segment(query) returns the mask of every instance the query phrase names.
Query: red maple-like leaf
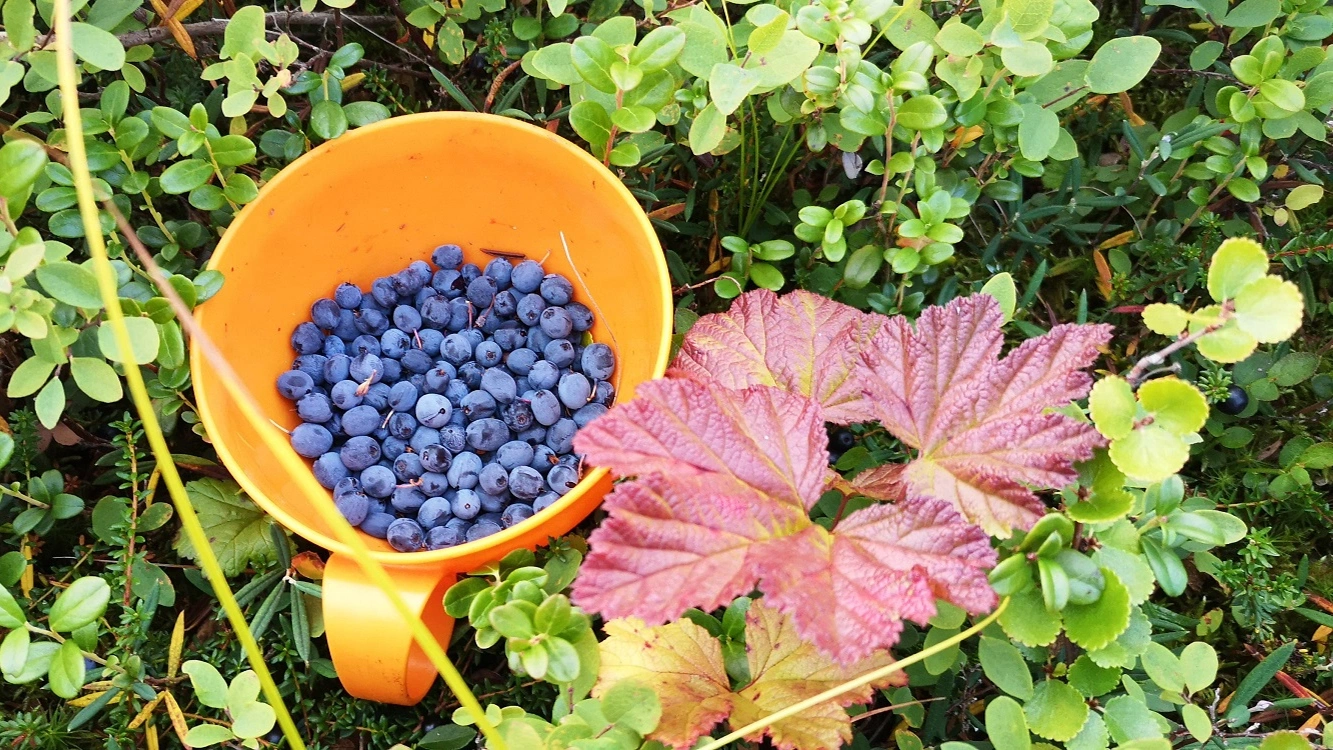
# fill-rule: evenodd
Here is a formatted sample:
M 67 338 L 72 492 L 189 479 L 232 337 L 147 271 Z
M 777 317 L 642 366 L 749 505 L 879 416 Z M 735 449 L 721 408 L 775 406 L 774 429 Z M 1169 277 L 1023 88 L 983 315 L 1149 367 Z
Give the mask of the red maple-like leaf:
M 1102 440 L 1092 426 L 1051 410 L 1086 395 L 1092 381 L 1084 371 L 1111 335 L 1109 325 L 1059 325 L 1045 335 L 1028 340 L 1001 359 L 1003 317 L 994 298 L 981 294 L 955 300 L 945 307 L 927 309 L 917 321 L 915 331 L 904 318 L 891 318 L 863 351 L 862 384 L 885 428 L 919 453 L 900 475 L 910 498 L 935 498 L 952 503 L 964 516 L 993 535 L 1007 537 L 1013 528 L 1028 529 L 1046 511 L 1031 488 L 1057 488 L 1077 478 L 1071 463 L 1089 457 Z
M 876 506 L 848 515 L 832 533 L 812 523 L 807 514 L 827 485 L 827 441 L 822 408 L 807 397 L 762 385 L 734 391 L 712 382 L 667 379 L 639 386 L 636 398 L 589 424 L 576 438 L 576 449 L 590 461 L 639 478 L 622 484 L 605 500 L 609 518 L 590 538 L 590 551 L 573 589 L 576 602 L 607 617 L 637 617 L 653 625 L 679 616 L 689 607 L 715 608 L 758 586 L 779 609 L 791 616 L 799 633 L 821 650 L 846 664 L 896 642 L 903 616 L 923 623 L 934 615 L 937 596 L 977 613 L 994 603 L 984 571 L 995 562 L 986 536 L 946 504 L 930 500 Z
M 769 290 L 755 290 L 737 298 L 727 312 L 702 316 L 687 333 L 669 376 L 708 379 L 735 390 L 754 385 L 775 386 L 813 398 L 825 408 L 825 420 L 842 424 L 876 419 L 876 413 L 866 399 L 854 374 L 860 365 L 859 353 L 886 318 L 866 313 L 810 292 L 796 291 L 780 297 Z

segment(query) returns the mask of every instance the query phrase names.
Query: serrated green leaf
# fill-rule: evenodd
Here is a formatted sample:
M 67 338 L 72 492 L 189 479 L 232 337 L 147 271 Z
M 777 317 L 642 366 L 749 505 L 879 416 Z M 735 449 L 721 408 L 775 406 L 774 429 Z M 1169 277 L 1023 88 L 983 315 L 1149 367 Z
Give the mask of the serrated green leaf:
M 1304 301 L 1299 289 L 1294 283 L 1272 276 L 1265 276 L 1246 285 L 1236 294 L 1235 301 L 1236 323 L 1242 330 L 1262 343 L 1276 343 L 1287 340 L 1300 328 L 1304 309 Z
M 1003 629 L 1012 639 L 1029 646 L 1044 646 L 1054 641 L 1061 630 L 1062 623 L 1060 617 L 1047 612 L 1040 592 L 1034 588 L 1012 595 L 1010 604 L 1000 616 L 999 621 Z
M 1147 482 L 1159 481 L 1178 472 L 1188 459 L 1189 448 L 1182 438 L 1155 424 L 1138 427 L 1124 438 L 1113 441 L 1109 453 L 1116 466 L 1129 476 Z
M 1181 333 L 1187 327 L 1189 320 L 1188 314 L 1177 305 L 1156 303 L 1145 307 L 1142 314 L 1145 325 L 1154 332 L 1166 336 L 1175 336 Z
M 1082 695 L 1074 688 L 1064 682 L 1048 679 L 1037 685 L 1032 698 L 1024 705 L 1024 713 L 1031 732 L 1045 738 L 1062 742 L 1072 739 L 1084 725 L 1089 709 Z
M 186 488 L 224 573 L 234 576 L 239 574 L 250 565 L 276 561 L 278 555 L 268 528 L 273 522 L 244 493 L 234 482 L 212 479 L 202 479 L 187 483 Z M 196 553 L 188 537 L 182 534 L 173 546 L 177 552 L 191 559 L 196 559 Z
M 1201 429 L 1208 416 L 1209 408 L 1206 400 L 1201 392 L 1191 384 L 1174 377 L 1165 377 L 1151 380 L 1141 386 L 1138 394 L 1141 405 L 1153 416 L 1153 424 L 1161 427 L 1176 435 L 1188 435 Z
M 1070 603 L 1063 611 L 1066 634 L 1071 641 L 1091 651 L 1107 646 L 1129 627 L 1131 608 L 1128 591 L 1111 569 L 1101 568 L 1105 582 L 1101 597 L 1095 603 L 1084 605 Z
M 1127 381 L 1118 376 L 1112 375 L 1104 378 L 1095 383 L 1089 395 L 1089 403 L 1090 415 L 1097 430 L 1103 435 L 1113 440 L 1118 440 L 1126 437 L 1132 432 L 1137 411 L 1137 404 L 1133 390 Z
M 1093 698 L 1113 691 L 1120 684 L 1121 670 L 1117 667 L 1104 667 L 1094 662 L 1088 655 L 1084 653 L 1069 667 L 1068 678 L 1069 684 L 1086 697 Z

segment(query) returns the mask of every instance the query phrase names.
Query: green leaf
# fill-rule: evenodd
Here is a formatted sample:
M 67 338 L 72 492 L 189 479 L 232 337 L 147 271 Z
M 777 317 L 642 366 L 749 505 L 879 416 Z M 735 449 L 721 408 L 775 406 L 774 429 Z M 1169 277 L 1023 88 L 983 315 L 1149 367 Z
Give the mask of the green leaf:
M 692 152 L 697 155 L 709 153 L 719 145 L 726 133 L 726 116 L 720 112 L 714 104 L 710 103 L 695 117 L 689 132 L 689 141 Z
M 1069 668 L 1068 676 L 1069 684 L 1086 697 L 1093 698 L 1113 691 L 1120 684 L 1121 670 L 1115 667 L 1104 667 L 1097 664 L 1086 654 L 1079 657 Z
M 1018 642 L 1028 646 L 1044 646 L 1054 641 L 1063 626 L 1060 616 L 1050 614 L 1045 607 L 1042 594 L 1035 588 L 1012 595 L 1010 606 L 1001 614 L 999 621 L 1005 633 Z
M 1059 116 L 1055 112 L 1036 103 L 1029 103 L 1022 106 L 1023 118 L 1019 125 L 1018 138 L 1021 152 L 1024 158 L 1033 161 L 1045 160 L 1059 138 L 1060 128 Z
M 1266 276 L 1247 285 L 1238 292 L 1235 299 L 1236 322 L 1240 329 L 1252 336 L 1261 343 L 1276 343 L 1287 340 L 1300 328 L 1304 307 L 1303 297 L 1295 283 L 1272 276 Z
M 232 167 L 250 163 L 256 158 L 256 147 L 250 139 L 242 135 L 227 135 L 209 141 L 209 147 L 214 159 L 221 167 Z
M 229 710 L 233 712 L 237 709 L 257 700 L 260 689 L 260 682 L 256 673 L 252 670 L 245 670 L 237 675 L 231 682 L 227 689 L 226 704 Z
M 646 73 L 651 73 L 665 68 L 677 60 L 686 46 L 687 36 L 686 32 L 675 26 L 660 26 L 648 33 L 638 43 L 630 54 L 629 62 Z
M 689 7 L 687 20 L 682 21 L 677 25 L 685 35 L 686 42 L 676 61 L 687 73 L 697 77 L 706 78 L 715 64 L 724 62 L 729 59 L 726 27 L 718 17 L 706 7 L 696 5 Z
M 228 727 L 214 724 L 201 724 L 190 728 L 186 736 L 186 742 L 192 747 L 205 747 L 230 741 L 237 737 Z
M 570 85 L 578 83 L 583 80 L 573 64 L 571 55 L 572 47 L 571 43 L 559 43 L 546 46 L 537 51 L 531 60 L 531 65 L 537 72 L 539 76 L 563 85 Z
M 1086 72 L 1086 80 L 1093 93 L 1101 94 L 1113 94 L 1125 91 L 1138 84 L 1147 74 L 1160 53 L 1161 45 L 1157 40 L 1146 36 L 1133 36 L 1112 39 L 1097 49 Z
M 173 164 L 162 173 L 159 178 L 159 183 L 163 191 L 169 194 L 180 194 L 187 193 L 202 185 L 213 176 L 213 168 L 209 163 L 200 159 L 187 159 Z
M 328 99 L 324 99 L 314 104 L 311 111 L 310 124 L 312 131 L 320 138 L 324 140 L 332 140 L 344 134 L 348 128 L 348 120 L 340 104 Z
M 1128 436 L 1112 441 L 1109 454 L 1116 466 L 1129 476 L 1147 482 L 1158 481 L 1178 472 L 1188 459 L 1189 448 L 1182 438 L 1159 426 L 1152 424 L 1134 429 Z
M 231 731 L 238 737 L 245 739 L 260 737 L 269 733 L 273 728 L 276 722 L 276 714 L 273 708 L 263 702 L 250 702 L 238 708 L 229 709 L 233 721 Z
M 844 282 L 850 289 L 862 289 L 869 285 L 883 264 L 883 252 L 881 247 L 867 244 L 852 253 L 849 257 L 844 270 Z
M 1201 743 L 1205 742 L 1212 736 L 1212 722 L 1207 712 L 1195 704 L 1184 704 L 1180 709 L 1183 722 L 1193 738 Z
M 276 561 L 278 555 L 268 528 L 272 522 L 244 493 L 234 482 L 212 479 L 202 479 L 187 483 L 186 489 L 225 574 L 231 576 L 238 575 L 252 564 Z M 197 554 L 187 536 L 181 534 L 174 546 L 177 552 L 191 559 L 197 559 Z
M 46 152 L 41 143 L 30 139 L 14 139 L 0 147 L 0 196 L 12 199 L 31 188 L 36 179 L 40 175 L 48 160 Z
M 1164 593 L 1170 596 L 1178 596 L 1183 592 L 1188 582 L 1188 576 L 1181 561 L 1172 550 L 1162 548 L 1155 539 L 1145 536 L 1140 539 L 1140 544 L 1145 557 Z
M 1026 702 L 1033 694 L 1033 682 L 1029 668 L 1018 649 L 1006 640 L 982 636 L 978 646 L 978 656 L 986 677 L 1004 692 Z
M 1005 67 L 1017 75 L 1025 77 L 1043 76 L 1051 72 L 1054 67 L 1054 61 L 1050 51 L 1044 44 L 1034 41 L 1026 41 L 1014 46 L 1005 47 L 1001 49 L 1001 60 Z
M 644 106 L 630 105 L 615 110 L 611 115 L 611 120 L 620 130 L 632 133 L 640 133 L 651 129 L 656 123 L 655 113 L 649 108 Z
M 771 89 L 791 82 L 803 73 L 814 61 L 820 51 L 819 43 L 797 30 L 789 30 L 784 33 L 776 46 L 764 54 L 750 54 L 743 67 L 757 71 L 760 75 L 759 85 L 760 89 Z
M 1189 60 L 1191 69 L 1198 71 L 1207 70 L 1218 59 L 1225 48 L 1221 42 L 1214 40 L 1209 40 L 1198 45 L 1191 53 Z
M 1003 7 L 1005 16 L 1013 30 L 1024 39 L 1031 39 L 1037 37 L 1048 27 L 1055 5 L 1054 0 L 1005 0 Z
M 209 663 L 197 660 L 187 660 L 181 664 L 181 672 L 189 676 L 197 698 L 201 704 L 214 708 L 227 708 L 228 685 L 219 671 Z
M 72 640 L 65 640 L 50 662 L 48 678 L 51 690 L 58 696 L 68 700 L 77 696 L 83 686 L 86 674 L 84 657 L 77 643 Z
M 1025 705 L 1024 710 L 1028 726 L 1032 732 L 1045 738 L 1063 742 L 1072 739 L 1084 725 L 1089 709 L 1081 694 L 1067 683 L 1056 680 L 1046 680 L 1036 686 L 1033 696 Z
M 1228 11 L 1222 21 L 1222 25 L 1235 28 L 1252 28 L 1264 26 L 1278 17 L 1281 13 L 1281 0 L 1245 0 Z
M 477 735 L 476 730 L 455 724 L 445 724 L 426 733 L 418 743 L 418 747 L 422 750 L 461 750 L 473 746 L 473 741 Z
M 21 673 L 28 656 L 30 641 L 30 636 L 27 629 L 21 625 L 11 626 L 15 628 L 0 642 L 0 672 L 7 677 L 16 676 Z
M 33 48 L 36 38 L 36 29 L 34 25 L 35 8 L 31 0 L 7 0 L 3 5 L 3 15 L 1 19 L 9 37 L 8 42 L 16 51 L 25 52 Z M 4 175 L 4 170 L 0 168 L 0 175 Z M 0 97 L 1 103 L 4 97 Z
M 56 600 L 49 613 L 48 622 L 51 629 L 57 632 L 67 633 L 94 622 L 102 616 L 110 600 L 110 586 L 103 578 L 93 576 L 76 579 Z
M 233 58 L 239 55 L 255 53 L 265 40 L 265 16 L 263 6 L 244 6 L 233 14 L 224 32 L 224 43 L 219 55 L 224 59 Z
M 89 357 L 72 357 L 70 363 L 71 373 L 80 390 L 95 400 L 107 403 L 114 403 L 124 397 L 120 379 L 112 367 L 101 358 Z
M 1098 431 L 1103 435 L 1113 440 L 1121 440 L 1131 434 L 1137 413 L 1137 402 L 1132 388 L 1127 381 L 1118 376 L 1112 375 L 1099 380 L 1092 389 L 1089 396 L 1090 415 Z
M 1297 645 L 1295 642 L 1290 642 L 1273 651 L 1241 680 L 1235 691 L 1229 704 L 1227 716 L 1232 727 L 1238 726 L 1248 720 L 1250 703 L 1286 664 L 1291 657 Z
M 360 127 L 387 119 L 391 116 L 390 110 L 383 104 L 373 101 L 359 101 L 342 105 L 343 112 L 350 126 L 355 127 Z
M 1023 708 L 1018 702 L 1006 696 L 999 696 L 988 704 L 985 711 L 985 723 L 987 735 L 995 750 L 1031 750 L 1031 740 Z
M 649 687 L 630 679 L 619 680 L 600 696 L 602 713 L 609 722 L 632 730 L 641 735 L 651 733 L 657 726 L 661 717 L 661 705 L 656 693 Z
M 780 290 L 785 284 L 785 279 L 781 271 L 769 263 L 761 262 L 753 262 L 750 268 L 750 279 L 757 286 L 774 291 Z
M 618 60 L 615 51 L 606 41 L 594 36 L 584 36 L 575 40 L 571 52 L 571 59 L 574 67 L 586 83 L 599 91 L 610 94 L 616 93 L 617 87 L 610 73 L 611 66 Z
M 31 357 L 23 362 L 12 372 L 6 393 L 11 398 L 21 398 L 37 392 L 48 380 L 56 365 L 38 357 Z
M 133 316 L 123 319 L 129 334 L 131 349 L 128 363 L 141 365 L 150 363 L 158 356 L 159 338 L 156 326 L 150 318 Z M 103 323 L 98 328 L 98 343 L 103 356 L 115 362 L 127 363 L 126 359 L 120 356 L 120 350 L 110 323 Z
M 1295 211 L 1301 210 L 1317 203 L 1323 198 L 1324 188 L 1320 185 L 1306 184 L 1292 188 L 1285 201 L 1285 206 L 1289 209 Z
M 595 101 L 585 100 L 575 104 L 570 110 L 569 115 L 570 122 L 575 131 L 588 142 L 593 153 L 599 155 L 605 151 L 609 139 L 612 122 L 604 107 Z
M 1174 377 L 1152 379 L 1141 386 L 1138 395 L 1142 407 L 1153 416 L 1153 425 L 1159 426 L 1176 435 L 1188 435 L 1201 429 L 1209 414 L 1209 407 L 1203 394 L 1193 385 Z
M 15 443 L 11 435 L 7 433 L 0 433 L 0 470 L 7 466 L 13 454 Z M 0 555 L 0 586 L 6 585 L 4 573 L 5 567 L 4 563 L 8 560 L 14 560 L 8 556 L 16 553 L 12 552 L 4 555 Z
M 951 55 L 962 57 L 966 57 L 974 55 L 984 47 L 985 39 L 977 30 L 963 23 L 956 17 L 941 28 L 935 39 L 935 43 Z
M 1259 750 L 1310 750 L 1311 744 L 1306 738 L 1294 731 L 1276 731 L 1267 735 L 1259 745 Z
M 1105 583 L 1101 597 L 1095 603 L 1083 605 L 1070 603 L 1063 610 L 1065 628 L 1067 637 L 1076 644 L 1091 651 L 1107 646 L 1129 627 L 1131 608 L 1128 591 L 1112 570 L 1108 568 L 1101 568 Z
M 1223 327 L 1200 338 L 1196 343 L 1199 353 L 1211 360 L 1225 363 L 1238 362 L 1245 359 L 1253 352 L 1257 345 L 1255 338 L 1241 329 L 1233 318 L 1226 322 Z M 1190 330 L 1192 334 L 1204 328 L 1204 324 L 1191 320 Z
M 904 102 L 897 112 L 897 123 L 908 129 L 918 131 L 941 127 L 947 121 L 947 112 L 939 99 L 932 95 L 921 95 Z
M 1258 201 L 1262 197 L 1258 187 L 1254 180 L 1247 177 L 1235 177 L 1226 182 L 1226 187 L 1229 193 L 1234 197 L 1244 202 L 1251 203 Z
M 1154 683 L 1163 690 L 1175 693 L 1183 692 L 1185 684 L 1184 679 L 1184 671 L 1179 658 L 1163 645 L 1155 642 L 1150 644 L 1141 657 L 1143 670 Z
M 54 429 L 65 407 L 66 399 L 63 385 L 58 378 L 49 381 L 38 394 L 33 405 L 40 423 L 48 429 Z
M 1173 304 L 1154 303 L 1146 306 L 1143 311 L 1142 316 L 1145 325 L 1154 332 L 1164 336 L 1175 336 L 1183 332 L 1189 323 L 1189 315 L 1177 305 Z
M 1275 106 L 1287 112 L 1300 112 L 1305 106 L 1305 98 L 1300 89 L 1294 82 L 1283 79 L 1276 78 L 1260 82 L 1259 89 L 1262 96 Z
M 1121 695 L 1111 699 L 1105 704 L 1104 717 L 1110 735 L 1116 743 L 1121 744 L 1137 739 L 1151 739 L 1160 737 L 1161 733 L 1153 715 L 1142 701 L 1128 695 Z
M 1017 298 L 1016 286 L 1012 276 L 1007 272 L 1002 272 L 991 277 L 983 286 L 980 292 L 991 296 L 999 302 L 1004 321 L 1008 322 L 1012 319 L 1016 308 Z
M 0 628 L 12 629 L 21 627 L 27 621 L 22 609 L 6 587 L 0 586 Z
M 1318 367 L 1319 359 L 1317 355 L 1306 352 L 1292 352 L 1273 364 L 1269 371 L 1269 375 L 1279 386 L 1290 387 L 1305 381 L 1314 376 Z
M 1194 641 L 1185 647 L 1180 656 L 1184 684 L 1192 693 L 1196 693 L 1208 687 L 1216 678 L 1218 667 L 1218 657 L 1214 648 L 1208 643 L 1201 641 Z
M 49 295 L 62 302 L 79 308 L 96 309 L 103 307 L 95 275 L 85 267 L 66 261 L 58 261 L 40 266 L 36 269 L 37 280 Z
M 171 108 L 158 106 L 154 108 L 151 115 L 154 127 L 168 138 L 177 139 L 186 132 L 193 129 L 189 119 L 185 114 Z
M 119 71 L 125 64 L 125 48 L 113 33 L 87 23 L 75 22 L 71 24 L 71 45 L 76 55 L 85 61 L 103 70 L 112 71 Z
M 758 85 L 760 77 L 757 72 L 745 69 L 729 63 L 715 65 L 708 79 L 710 96 L 713 103 L 723 115 L 731 115 Z
M 531 614 L 516 602 L 496 607 L 489 612 L 488 619 L 491 627 L 507 638 L 530 639 L 535 635 Z

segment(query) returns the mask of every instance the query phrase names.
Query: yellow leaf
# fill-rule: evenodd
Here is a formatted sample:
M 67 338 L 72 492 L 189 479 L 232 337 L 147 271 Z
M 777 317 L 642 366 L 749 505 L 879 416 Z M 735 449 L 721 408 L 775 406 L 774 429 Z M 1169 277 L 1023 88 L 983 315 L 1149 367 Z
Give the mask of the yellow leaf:
M 356 87 L 365 78 L 365 74 L 358 72 L 345 76 L 340 85 L 343 92 L 347 92 Z
M 847 667 L 831 660 L 799 635 L 791 618 L 757 601 L 751 605 L 747 618 L 746 646 L 752 682 L 740 691 L 729 721 L 733 728 L 739 728 L 892 662 L 892 657 L 884 649 Z M 900 673 L 878 684 L 865 686 L 776 723 L 762 732 L 746 738 L 759 743 L 767 733 L 777 747 L 838 747 L 852 740 L 851 721 L 844 707 L 870 700 L 876 688 L 906 682 Z
M 197 54 L 192 39 L 177 18 L 170 17 L 170 8 L 161 0 L 150 0 L 155 12 L 161 20 L 161 25 L 166 27 L 182 50 L 193 59 L 197 59 Z
M 1135 113 L 1133 106 L 1132 101 L 1127 93 L 1121 91 L 1118 95 L 1121 106 L 1128 116 L 1131 124 L 1135 127 L 1142 127 L 1147 122 Z
M 127 728 L 131 730 L 135 729 L 146 722 L 149 718 L 158 704 L 163 701 L 163 696 L 167 693 L 160 693 L 153 700 L 146 704 L 136 717 L 131 722 Z
M 81 708 L 90 704 L 106 693 L 106 690 L 89 693 L 67 701 L 67 705 L 72 707 Z
M 1107 261 L 1101 250 L 1094 249 L 1093 254 L 1093 259 L 1098 275 L 1096 285 L 1103 298 L 1110 302 L 1113 291 L 1111 270 Z
M 196 10 L 203 5 L 204 0 L 185 0 L 173 16 L 174 20 L 181 21 L 186 18 Z
M 185 614 L 182 610 L 178 615 L 170 640 L 167 679 L 173 678 L 178 674 L 183 646 L 184 628 L 184 618 Z
M 189 729 L 186 723 L 185 717 L 174 697 L 170 692 L 164 691 L 162 695 L 164 699 L 170 721 L 182 745 L 188 748 L 192 747 L 186 741 Z
M 1098 245 L 1098 249 L 1105 250 L 1125 245 L 1134 239 L 1136 234 L 1135 230 L 1127 230 L 1107 239 Z
M 1312 640 L 1317 643 L 1326 644 L 1330 635 L 1333 634 L 1333 628 L 1321 624 L 1317 629 L 1312 637 Z
M 149 724 L 146 728 L 145 734 L 147 741 L 147 746 L 148 750 L 159 750 L 158 737 L 157 731 L 155 725 Z
M 29 563 L 21 574 L 20 583 L 21 590 L 24 598 L 28 598 L 34 585 L 34 567 Z M 32 549 L 27 542 L 25 538 L 21 543 L 21 550 L 23 557 L 30 562 L 32 558 Z

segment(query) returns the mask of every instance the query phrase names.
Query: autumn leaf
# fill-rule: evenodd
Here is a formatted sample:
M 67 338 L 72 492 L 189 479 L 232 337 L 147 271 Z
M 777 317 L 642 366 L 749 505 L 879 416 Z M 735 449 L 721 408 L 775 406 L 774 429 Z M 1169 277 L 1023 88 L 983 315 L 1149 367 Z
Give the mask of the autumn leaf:
M 727 312 L 707 315 L 699 319 L 686 335 L 669 376 L 712 380 L 733 390 L 755 385 L 775 386 L 813 398 L 825 408 L 825 420 L 841 424 L 873 420 L 876 416 L 853 374 L 859 366 L 859 353 L 885 318 L 867 313 L 809 292 L 798 291 L 780 297 L 769 290 L 756 290 L 738 297 Z
M 994 536 L 1007 537 L 1013 528 L 1028 529 L 1046 510 L 1031 488 L 1057 488 L 1077 478 L 1071 462 L 1088 458 L 1102 439 L 1090 425 L 1050 410 L 1086 395 L 1092 379 L 1083 371 L 1097 356 L 1097 349 L 1109 339 L 1111 328 L 1103 325 L 1061 325 L 1042 336 L 1028 340 L 1001 359 L 1003 317 L 996 301 L 988 295 L 975 295 L 924 311 L 913 329 L 903 317 L 889 319 L 863 351 L 863 387 L 875 405 L 882 425 L 919 454 L 901 474 L 909 498 L 931 497 L 950 502 L 967 518 Z
M 688 748 L 725 718 L 734 730 L 892 662 L 888 651 L 879 650 L 847 666 L 830 660 L 802 638 L 791 619 L 758 599 L 748 609 L 746 629 L 746 650 L 751 682 L 734 693 L 725 669 L 719 642 L 688 619 L 652 628 L 635 619 L 609 621 L 605 627 L 607 638 L 601 644 L 602 668 L 593 694 L 598 697 L 618 681 L 631 678 L 651 686 L 658 693 L 663 709 L 661 724 L 649 737 L 678 750 Z M 758 742 L 768 735 L 778 749 L 787 750 L 840 747 L 851 739 L 851 722 L 845 707 L 870 700 L 875 689 L 905 682 L 900 673 L 789 717 L 746 738 Z
M 976 613 L 992 607 L 995 597 L 983 573 L 996 559 L 986 536 L 945 503 L 927 499 L 875 506 L 847 515 L 832 533 L 812 523 L 807 514 L 828 484 L 826 441 L 822 409 L 808 398 L 764 385 L 734 391 L 714 383 L 667 379 L 639 386 L 635 400 L 619 405 L 578 433 L 576 448 L 591 462 L 638 479 L 621 483 L 604 503 L 609 518 L 590 536 L 590 551 L 572 592 L 577 603 L 608 618 L 637 617 L 653 625 L 678 617 L 690 606 L 712 609 L 760 586 L 774 606 L 791 615 L 803 638 L 845 664 L 896 642 L 903 617 L 924 623 L 935 614 L 935 598 L 943 598 Z

